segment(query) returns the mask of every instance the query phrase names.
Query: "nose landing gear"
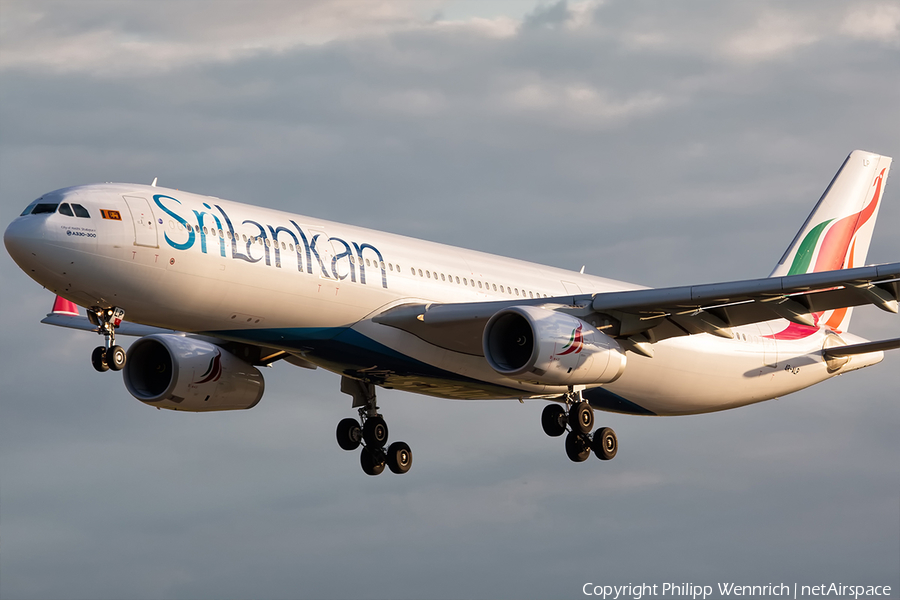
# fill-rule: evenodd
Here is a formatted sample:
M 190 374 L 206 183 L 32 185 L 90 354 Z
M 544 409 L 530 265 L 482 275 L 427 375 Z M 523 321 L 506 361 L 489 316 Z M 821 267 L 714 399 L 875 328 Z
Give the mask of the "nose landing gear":
M 588 402 L 583 401 L 578 393 L 571 392 L 564 397 L 568 411 L 559 404 L 551 404 L 545 407 L 542 413 L 542 427 L 547 436 L 558 437 L 569 431 L 565 441 L 566 455 L 574 462 L 583 462 L 594 452 L 600 460 L 611 460 L 617 453 L 617 439 L 615 433 L 611 428 L 603 427 L 592 435 L 591 431 L 594 425 L 593 409 Z
M 363 446 L 360 456 L 360 463 L 364 472 L 369 475 L 377 475 L 383 472 L 386 465 L 393 473 L 402 474 L 408 472 L 412 465 L 412 453 L 410 448 L 405 442 L 393 442 L 385 449 L 389 431 L 384 419 L 378 412 L 374 384 L 346 377 L 342 377 L 341 391 L 353 397 L 353 407 L 359 409 L 359 420 L 352 418 L 345 418 L 338 423 L 336 434 L 338 444 L 343 450 L 352 451 Z
M 95 371 L 104 372 L 108 370 L 118 371 L 125 367 L 126 353 L 124 348 L 115 344 L 115 329 L 121 322 L 124 317 L 124 309 L 117 307 L 106 309 L 94 307 L 87 311 L 88 319 L 98 327 L 98 333 L 104 336 L 104 345 L 94 349 L 91 356 L 91 362 Z

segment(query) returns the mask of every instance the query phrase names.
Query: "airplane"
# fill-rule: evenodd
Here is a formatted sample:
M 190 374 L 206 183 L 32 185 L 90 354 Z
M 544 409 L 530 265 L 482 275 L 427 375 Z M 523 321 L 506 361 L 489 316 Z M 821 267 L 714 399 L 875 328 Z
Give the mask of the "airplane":
M 779 397 L 883 360 L 884 351 L 900 347 L 900 338 L 871 342 L 848 332 L 853 306 L 870 305 L 897 314 L 900 295 L 900 263 L 864 266 L 892 158 L 858 150 L 849 155 L 768 278 L 653 289 L 576 272 L 156 186 L 110 183 L 76 186 L 50 192 L 33 201 L 4 231 L 6 251 L 27 275 L 58 296 L 44 323 L 96 332 L 105 338 L 90 357 L 96 371 L 122 371 L 126 390 L 143 403 L 162 409 L 197 412 L 250 409 L 260 401 L 265 387 L 260 368 L 280 360 L 307 369 L 323 368 L 340 375 L 340 391 L 350 396 L 358 415 L 340 420 L 335 435 L 344 450 L 359 450 L 362 470 L 369 475 L 409 472 L 413 455 L 408 443 L 392 441 L 376 400 L 377 386 L 452 399 L 547 400 L 541 419 L 545 434 L 564 438 L 567 457 L 584 462 L 592 452 L 603 461 L 616 457 L 619 442 L 611 427 L 594 428 L 594 410 L 641 415 L 687 415 L 730 409 Z M 117 344 L 117 334 L 138 337 L 127 351 Z

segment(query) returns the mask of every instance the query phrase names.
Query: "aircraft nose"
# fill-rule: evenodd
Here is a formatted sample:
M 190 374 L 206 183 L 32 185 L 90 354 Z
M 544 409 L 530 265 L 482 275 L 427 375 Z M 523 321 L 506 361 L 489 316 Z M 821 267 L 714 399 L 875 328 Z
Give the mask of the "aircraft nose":
M 44 239 L 43 220 L 26 217 L 19 217 L 10 223 L 4 233 L 3 240 L 8 253 L 19 266 L 27 272 L 31 271 L 29 266 L 37 257 L 38 247 Z

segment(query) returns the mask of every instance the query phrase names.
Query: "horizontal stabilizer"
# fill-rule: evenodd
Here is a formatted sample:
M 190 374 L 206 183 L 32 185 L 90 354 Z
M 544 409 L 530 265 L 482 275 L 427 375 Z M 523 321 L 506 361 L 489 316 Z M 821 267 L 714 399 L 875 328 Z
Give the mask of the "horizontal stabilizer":
M 860 354 L 896 349 L 900 348 L 900 337 L 894 339 L 886 340 L 856 344 L 828 348 L 823 351 L 823 355 L 826 359 L 844 357 Z

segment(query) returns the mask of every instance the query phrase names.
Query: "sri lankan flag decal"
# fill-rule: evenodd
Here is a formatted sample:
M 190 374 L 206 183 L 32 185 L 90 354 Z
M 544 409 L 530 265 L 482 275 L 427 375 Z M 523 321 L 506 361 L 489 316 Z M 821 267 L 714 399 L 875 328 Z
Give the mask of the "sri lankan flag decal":
M 100 211 L 103 219 L 120 221 L 122 220 L 120 212 L 116 210 L 101 209 Z

